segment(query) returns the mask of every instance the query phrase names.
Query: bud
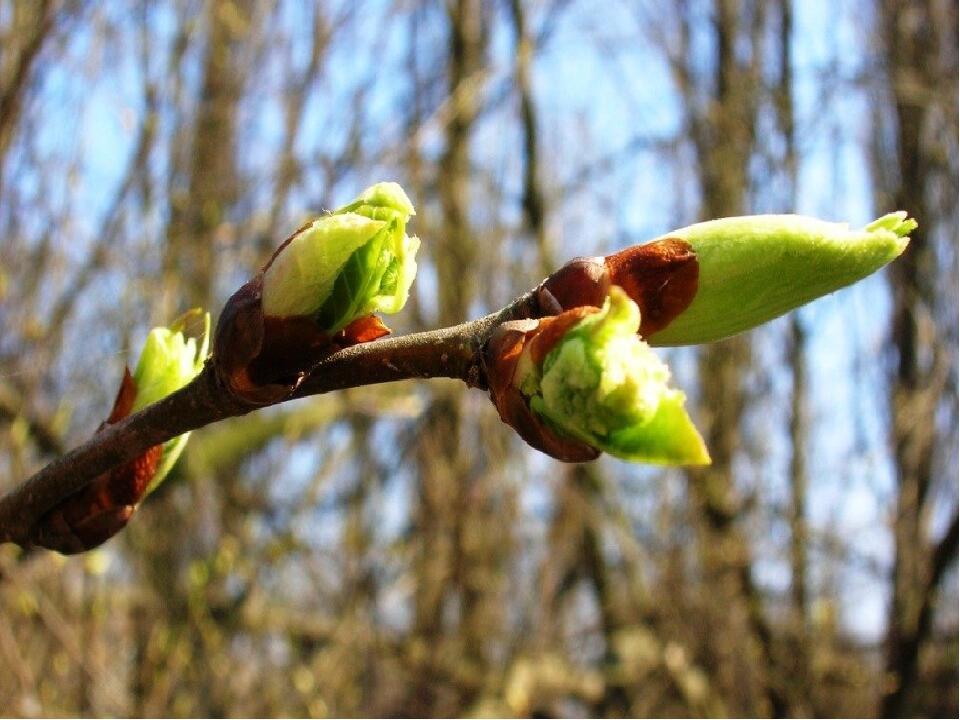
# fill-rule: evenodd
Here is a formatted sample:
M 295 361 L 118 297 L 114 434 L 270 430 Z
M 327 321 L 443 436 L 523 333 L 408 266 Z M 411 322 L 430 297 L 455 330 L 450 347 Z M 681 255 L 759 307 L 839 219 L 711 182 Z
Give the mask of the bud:
M 484 361 L 491 398 L 503 422 L 513 428 L 521 438 L 534 448 L 564 462 L 586 462 L 597 458 L 600 452 L 591 445 L 557 431 L 542 417 L 531 410 L 528 398 L 522 394 L 517 379 L 523 376 L 518 367 L 522 358 L 526 369 L 531 361 L 526 346 L 549 328 L 570 327 L 588 313 L 597 312 L 594 308 L 582 307 L 568 311 L 557 317 L 511 321 L 500 324 L 485 346 Z
M 416 212 L 401 187 L 395 183 L 380 183 L 369 188 L 353 202 L 309 224 L 295 234 L 275 255 L 264 271 L 263 284 L 263 313 L 268 316 L 316 316 L 319 326 L 328 333 L 334 334 L 355 319 L 374 312 L 395 313 L 404 307 L 416 270 L 415 253 L 419 246 L 419 239 L 405 235 L 406 222 Z
M 153 447 L 139 457 L 96 478 L 82 490 L 63 500 L 44 514 L 31 529 L 30 542 L 69 555 L 99 546 L 124 527 L 144 497 L 155 489 L 167 475 L 185 446 L 189 432 Z M 188 312 L 169 327 L 157 327 L 150 331 L 133 375 L 126 369 L 110 415 L 97 432 L 180 389 L 190 382 L 202 369 L 208 350 L 210 322 L 209 314 L 203 313 L 203 333 L 198 345 L 197 339 L 184 337 L 183 331 L 187 322 L 202 313 L 197 309 Z
M 577 258 L 556 271 L 541 284 L 535 294 L 539 316 L 551 315 L 580 306 L 599 306 L 611 285 L 621 286 L 638 306 L 643 320 L 639 334 L 655 346 L 687 345 L 710 342 L 743 332 L 820 297 L 866 277 L 900 255 L 909 243 L 908 234 L 918 225 L 902 211 L 886 215 L 858 231 L 850 231 L 847 225 L 794 215 L 767 215 L 726 218 L 685 227 L 647 244 L 630 247 L 606 257 Z
M 571 309 L 555 317 L 510 324 L 515 341 L 505 343 L 501 334 L 493 351 L 510 360 L 499 364 L 494 357 L 488 365 L 491 393 L 503 419 L 517 429 L 527 442 L 559 459 L 578 461 L 603 451 L 625 460 L 668 465 L 696 465 L 709 463 L 709 456 L 700 436 L 684 408 L 685 394 L 668 386 L 670 370 L 637 335 L 641 314 L 636 304 L 618 286 L 613 286 L 601 309 L 585 307 Z M 519 410 L 520 398 L 528 409 L 525 417 Z M 557 437 L 567 444 L 558 446 Z
M 873 273 L 900 255 L 908 245 L 910 232 L 918 225 L 902 211 L 883 216 L 860 230 L 850 230 L 846 223 L 834 223 L 796 215 L 766 215 L 728 218 L 700 223 L 672 232 L 659 241 L 673 240 L 685 242 L 695 254 L 698 267 L 696 290 L 689 305 L 661 328 L 647 335 L 651 344 L 657 346 L 687 345 L 710 342 L 740 333 L 777 317 L 810 301 L 851 284 Z
M 375 339 L 390 332 L 374 313 L 396 313 L 404 307 L 416 270 L 415 256 L 420 240 L 406 235 L 406 222 L 416 212 L 401 187 L 395 183 L 379 183 L 367 189 L 354 201 L 302 227 L 280 246 L 261 273 L 238 290 L 225 305 L 216 332 L 214 358 L 218 377 L 234 395 L 251 404 L 266 404 L 287 397 L 313 365 L 340 348 Z
M 136 412 L 185 386 L 201 371 L 207 356 L 209 347 L 210 313 L 202 313 L 203 323 L 203 329 L 199 344 L 195 338 L 185 338 L 183 331 L 188 320 L 202 312 L 195 308 L 182 316 L 169 327 L 155 327 L 148 335 L 133 376 L 136 392 L 132 405 L 132 412 Z M 172 468 L 186 444 L 190 433 L 186 433 L 164 443 L 160 463 L 145 492 L 149 494 L 159 485 Z

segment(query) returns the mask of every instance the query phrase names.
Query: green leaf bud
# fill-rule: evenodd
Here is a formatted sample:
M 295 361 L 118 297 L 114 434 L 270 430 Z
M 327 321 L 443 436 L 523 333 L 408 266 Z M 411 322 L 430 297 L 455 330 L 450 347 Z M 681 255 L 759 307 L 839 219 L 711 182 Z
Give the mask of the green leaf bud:
M 353 201 L 337 209 L 334 214 L 356 213 L 374 220 L 389 221 L 399 218 L 403 223 L 416 214 L 414 207 L 402 187 L 397 182 L 380 182 L 366 189 Z
M 873 273 L 900 255 L 908 245 L 910 232 L 918 226 L 916 222 L 901 211 L 883 216 L 860 230 L 851 230 L 846 223 L 835 223 L 798 215 L 764 215 L 727 218 L 700 223 L 669 233 L 662 237 L 686 241 L 696 254 L 699 270 L 696 292 L 691 303 L 664 327 L 649 335 L 650 344 L 657 346 L 685 345 L 709 342 L 740 333 L 779 316 L 812 300 L 851 284 Z
M 185 337 L 183 331 L 185 323 L 192 317 L 200 314 L 200 310 L 195 309 L 188 312 L 169 327 L 155 327 L 149 333 L 133 375 L 136 391 L 132 406 L 132 412 L 136 412 L 178 390 L 190 382 L 202 369 L 209 349 L 210 313 L 203 313 L 203 332 L 199 340 Z M 164 443 L 161 458 L 156 471 L 145 492 L 150 493 L 166 476 L 177 460 L 189 437 L 189 433 L 185 433 Z

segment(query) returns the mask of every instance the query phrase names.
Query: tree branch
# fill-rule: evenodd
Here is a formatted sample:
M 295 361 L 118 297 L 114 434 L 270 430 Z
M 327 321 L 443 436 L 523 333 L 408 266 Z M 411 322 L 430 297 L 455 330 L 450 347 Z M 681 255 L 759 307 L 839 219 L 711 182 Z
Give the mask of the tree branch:
M 208 361 L 200 374 L 185 387 L 119 422 L 106 426 L 89 440 L 46 466 L 17 488 L 0 499 L 0 542 L 23 542 L 32 525 L 48 510 L 62 500 L 79 491 L 100 474 L 134 459 L 150 448 L 186 432 L 232 417 L 243 415 L 267 405 L 252 405 L 232 396 L 217 378 L 212 361 Z M 446 377 L 463 380 L 469 387 L 486 389 L 486 378 L 481 358 L 484 345 L 496 327 L 504 321 L 540 316 L 539 305 L 534 292 L 528 292 L 500 311 L 477 320 L 448 328 L 388 338 L 350 347 L 335 353 L 317 364 L 305 377 L 294 392 L 279 402 L 350 388 L 414 378 Z

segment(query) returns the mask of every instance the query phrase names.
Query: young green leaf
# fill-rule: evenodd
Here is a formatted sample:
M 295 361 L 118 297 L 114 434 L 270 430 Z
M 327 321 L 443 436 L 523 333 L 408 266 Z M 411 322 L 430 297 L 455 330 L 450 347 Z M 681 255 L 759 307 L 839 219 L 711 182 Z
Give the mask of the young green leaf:
M 332 292 L 338 276 L 355 251 L 369 243 L 388 224 L 353 213 L 321 217 L 295 235 L 277 255 L 264 272 L 262 301 L 264 315 L 279 317 L 312 315 L 318 312 Z
M 354 320 L 374 312 L 395 313 L 404 307 L 416 270 L 415 256 L 420 240 L 406 235 L 406 222 L 416 212 L 403 190 L 397 183 L 379 183 L 367 189 L 354 201 L 315 221 L 296 234 L 279 252 L 264 272 L 263 291 L 263 313 L 275 317 L 314 316 L 322 329 L 331 334 L 336 333 Z
M 199 342 L 194 338 L 185 338 L 183 333 L 184 327 L 189 318 L 200 315 L 201 311 L 196 309 L 188 312 L 169 327 L 155 327 L 149 333 L 133 376 L 136 389 L 132 412 L 137 411 L 167 396 L 189 383 L 202 369 L 209 349 L 210 313 L 203 313 L 203 331 Z M 189 437 L 189 432 L 165 442 L 157 469 L 146 490 L 147 495 L 159 485 L 175 464 Z

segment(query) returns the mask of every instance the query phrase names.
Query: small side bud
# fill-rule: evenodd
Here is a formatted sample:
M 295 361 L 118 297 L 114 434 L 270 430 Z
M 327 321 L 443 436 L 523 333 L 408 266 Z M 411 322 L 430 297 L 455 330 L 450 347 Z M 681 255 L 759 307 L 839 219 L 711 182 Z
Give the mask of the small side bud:
M 125 527 L 141 501 L 165 479 L 188 441 L 188 432 L 163 444 L 152 447 L 135 459 L 96 478 L 82 490 L 63 500 L 44 514 L 32 528 L 29 539 L 33 544 L 68 554 L 89 550 L 101 544 Z M 203 367 L 209 344 L 210 316 L 198 310 L 191 310 L 168 327 L 157 327 L 150 331 L 133 375 L 126 369 L 111 412 L 97 432 L 180 389 L 193 380 Z M 203 329 L 199 339 L 185 337 L 183 332 L 190 319 L 202 317 Z
M 176 320 L 169 328 L 157 327 L 149 333 L 133 376 L 137 391 L 131 411 L 136 412 L 185 386 L 200 373 L 209 351 L 211 318 L 209 314 L 197 309 L 193 309 Z M 165 478 L 182 452 L 190 433 L 185 433 L 164 443 L 162 455 L 157 470 L 146 488 L 145 495 L 151 493 Z M 185 336 L 184 331 L 190 319 L 201 319 L 202 328 L 199 339 Z

